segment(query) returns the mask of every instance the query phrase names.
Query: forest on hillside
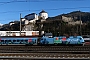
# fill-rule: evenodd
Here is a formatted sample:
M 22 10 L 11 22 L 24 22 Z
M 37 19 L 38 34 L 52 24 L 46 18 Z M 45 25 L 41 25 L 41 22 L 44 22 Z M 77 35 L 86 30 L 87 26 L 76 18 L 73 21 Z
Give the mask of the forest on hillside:
M 90 34 L 90 27 L 89 29 L 90 25 L 90 22 L 88 22 L 82 25 L 79 24 L 75 25 L 69 25 L 68 23 L 58 20 L 56 21 L 46 22 L 39 24 L 41 23 L 37 24 L 38 28 L 37 30 L 41 31 L 45 31 L 46 33 L 49 32 L 53 33 L 55 37 L 56 36 L 57 36 L 65 34 L 74 35 L 72 34 L 77 33 L 79 35 L 83 35 Z M 43 27 L 40 26 L 43 24 Z

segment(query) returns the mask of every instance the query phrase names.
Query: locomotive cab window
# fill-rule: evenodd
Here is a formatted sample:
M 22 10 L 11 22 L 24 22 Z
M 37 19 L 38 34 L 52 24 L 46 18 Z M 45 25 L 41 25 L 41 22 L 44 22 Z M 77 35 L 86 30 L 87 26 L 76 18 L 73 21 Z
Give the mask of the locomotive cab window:
M 82 38 L 78 38 L 81 40 L 82 40 Z

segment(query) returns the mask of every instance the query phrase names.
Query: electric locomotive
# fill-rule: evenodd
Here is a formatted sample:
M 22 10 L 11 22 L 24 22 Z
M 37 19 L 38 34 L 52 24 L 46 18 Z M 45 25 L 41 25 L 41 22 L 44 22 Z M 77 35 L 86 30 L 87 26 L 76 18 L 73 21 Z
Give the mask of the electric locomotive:
M 70 45 L 68 44 L 73 44 L 76 45 L 74 44 L 79 45 L 84 45 L 84 38 L 83 40 L 82 36 L 71 36 L 67 38 L 66 36 L 53 37 L 49 38 L 51 37 L 47 37 L 43 36 L 40 40 L 40 44 L 44 44 L 44 45 L 48 44 L 46 45 L 50 44 L 57 45 L 63 44 Z

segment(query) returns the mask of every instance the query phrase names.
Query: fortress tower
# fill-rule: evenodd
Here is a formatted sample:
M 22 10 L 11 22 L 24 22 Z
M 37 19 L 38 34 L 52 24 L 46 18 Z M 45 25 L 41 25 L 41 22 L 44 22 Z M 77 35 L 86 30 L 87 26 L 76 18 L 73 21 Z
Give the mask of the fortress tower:
M 48 13 L 43 10 L 39 13 L 39 16 L 43 19 L 47 19 L 48 17 Z

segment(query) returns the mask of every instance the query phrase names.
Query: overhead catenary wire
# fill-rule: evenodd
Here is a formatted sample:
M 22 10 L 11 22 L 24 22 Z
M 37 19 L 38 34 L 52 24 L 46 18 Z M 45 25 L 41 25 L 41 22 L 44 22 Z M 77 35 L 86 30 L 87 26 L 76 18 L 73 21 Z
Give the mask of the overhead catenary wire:
M 0 1 L 0 6 L 5 4 L 12 3 L 23 2 L 31 2 L 29 1 L 21 1 L 13 0 L 13 1 L 1 2 Z
M 60 1 L 89 1 L 87 0 L 14 0 L 12 1 L 0 2 L 0 4 L 12 3 L 19 2 L 54 2 L 57 1 L 55 2 Z
M 48 11 L 49 10 L 59 10 L 63 9 L 61 10 L 73 9 L 81 9 L 85 8 L 90 9 L 90 7 L 74 7 L 70 8 L 56 8 L 48 9 L 43 9 Z M 9 13 L 11 13 L 22 12 L 35 11 L 40 11 L 42 9 L 38 9 L 34 10 L 24 10 L 14 11 L 10 11 L 0 12 L 0 14 Z
M 88 1 L 86 0 L 12 0 L 14 1 L 1 2 L 0 3 L 3 3 L 1 4 L 0 5 L 1 5 L 9 3 L 20 2 L 45 2 L 49 1 L 47 2 L 52 1 Z M 12 13 L 21 12 L 34 11 L 40 11 L 42 9 L 37 9 L 39 10 L 26 10 L 14 11 L 10 11 L 0 12 L 1 13 Z M 46 9 L 43 10 L 54 10 L 65 9 L 63 10 L 68 9 L 72 9 L 85 8 L 90 8 L 90 7 L 73 7 L 75 8 L 71 7 L 73 8 L 58 8 Z
M 89 1 L 87 0 L 14 0 L 12 1 L 0 2 L 0 6 L 5 4 L 12 3 L 25 2 L 52 2 L 65 1 Z

